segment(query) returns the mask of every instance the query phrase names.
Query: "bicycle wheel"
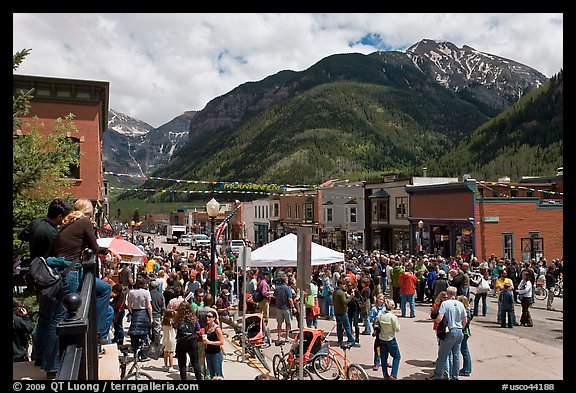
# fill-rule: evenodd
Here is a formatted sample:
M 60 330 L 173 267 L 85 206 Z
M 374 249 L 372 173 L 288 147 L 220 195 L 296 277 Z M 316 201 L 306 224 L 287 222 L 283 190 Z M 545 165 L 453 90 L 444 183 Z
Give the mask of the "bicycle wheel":
M 303 379 L 301 380 L 313 380 L 312 373 L 311 373 L 306 369 L 304 369 L 303 372 Z M 298 369 L 294 369 L 296 370 L 293 370 L 289 379 L 294 380 L 299 380 L 299 373 Z
M 154 378 L 149 374 L 143 371 L 136 371 L 130 373 L 125 376 L 122 380 L 153 380 Z
M 312 364 L 314 371 L 319 378 L 323 380 L 337 380 L 340 376 L 338 365 L 336 361 L 333 357 L 327 354 L 323 353 L 315 356 Z
M 554 290 L 554 294 L 557 298 L 561 293 L 561 288 L 559 284 L 556 284 L 554 287 L 553 292 Z
M 280 354 L 275 354 L 273 357 L 272 364 L 273 374 L 275 378 L 279 380 L 283 380 L 287 379 L 288 369 L 288 368 L 286 363 Z
M 255 356 L 258 360 L 269 372 L 272 371 L 271 367 L 263 353 L 261 351 L 259 347 L 254 347 L 254 352 Z
M 369 380 L 369 377 L 367 373 L 360 365 L 351 363 L 353 364 L 349 364 L 348 368 L 346 372 L 346 379 L 349 380 Z
M 544 300 L 547 296 L 547 289 L 541 286 L 537 286 L 534 293 L 536 299 L 540 300 Z

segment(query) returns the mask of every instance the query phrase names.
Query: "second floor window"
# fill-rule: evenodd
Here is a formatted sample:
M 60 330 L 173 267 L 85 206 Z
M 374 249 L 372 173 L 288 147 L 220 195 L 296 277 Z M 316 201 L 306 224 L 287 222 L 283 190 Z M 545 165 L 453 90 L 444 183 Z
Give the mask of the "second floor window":
M 312 222 L 314 219 L 313 208 L 313 204 L 311 203 L 306 203 L 304 206 L 304 221 L 308 222 Z
M 349 223 L 356 223 L 357 221 L 357 208 L 355 207 L 349 207 L 348 209 L 347 207 L 346 221 Z
M 396 218 L 399 219 L 403 218 L 407 218 L 407 208 L 408 198 L 406 197 L 397 197 L 396 200 Z
M 373 201 L 372 206 L 372 221 L 388 221 L 388 200 L 384 201 L 380 200 L 382 201 Z
M 333 209 L 331 208 L 325 208 L 324 211 L 324 221 L 327 222 L 333 222 Z

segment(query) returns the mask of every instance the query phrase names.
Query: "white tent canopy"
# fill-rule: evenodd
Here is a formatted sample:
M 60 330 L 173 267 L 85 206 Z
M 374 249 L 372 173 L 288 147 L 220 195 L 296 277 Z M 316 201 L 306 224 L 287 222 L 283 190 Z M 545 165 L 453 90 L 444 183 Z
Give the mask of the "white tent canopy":
M 297 235 L 293 234 L 288 234 L 251 252 L 251 261 L 247 266 L 258 267 L 297 267 Z M 311 245 L 311 265 L 319 265 L 330 264 L 344 261 L 344 254 L 312 242 Z

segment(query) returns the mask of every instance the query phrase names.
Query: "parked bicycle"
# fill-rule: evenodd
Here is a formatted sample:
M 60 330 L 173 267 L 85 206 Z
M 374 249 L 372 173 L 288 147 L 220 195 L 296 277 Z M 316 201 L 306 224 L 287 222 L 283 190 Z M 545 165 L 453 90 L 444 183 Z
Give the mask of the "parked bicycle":
M 275 341 L 275 346 L 280 347 L 280 354 L 274 354 L 272 361 L 272 371 L 276 379 L 281 380 L 288 380 L 299 379 L 299 359 L 294 357 L 290 363 L 288 357 L 291 352 L 284 353 L 283 346 L 290 342 L 283 340 Z M 303 370 L 303 380 L 312 380 L 313 378 L 311 373 L 305 368 Z M 305 363 L 303 367 L 307 367 Z
M 537 282 L 534 291 L 534 297 L 539 300 L 543 300 L 547 298 L 548 292 L 548 290 L 546 289 L 544 284 L 540 282 Z
M 151 375 L 144 371 L 142 369 L 140 357 L 140 353 L 144 348 L 143 344 L 139 346 L 133 356 L 130 360 L 130 355 L 133 351 L 131 345 L 125 344 L 123 345 L 117 345 L 122 355 L 119 355 L 120 367 L 120 380 L 152 380 L 154 379 Z M 127 368 L 131 364 L 128 372 L 126 372 Z
M 554 295 L 557 297 L 563 297 L 563 279 L 561 278 L 559 278 L 556 283 L 554 287 Z
M 244 356 L 257 359 L 268 371 L 273 371 L 269 363 L 265 356 L 261 350 L 261 344 L 257 344 L 249 340 L 248 336 L 244 332 L 240 331 L 236 331 L 235 335 L 232 338 L 233 343 L 239 347 L 241 347 L 244 342 Z M 254 323 L 246 327 L 246 331 L 250 331 L 258 325 Z M 243 356 L 241 352 L 237 350 L 237 361 L 242 361 Z
M 344 343 L 339 347 L 342 349 L 343 353 L 332 347 L 328 346 L 326 352 L 320 352 L 315 355 L 312 360 L 313 369 L 320 379 L 325 380 L 335 380 L 339 379 L 354 380 L 369 380 L 369 376 L 362 366 L 356 363 L 350 362 L 347 358 L 346 352 L 352 345 L 349 343 Z

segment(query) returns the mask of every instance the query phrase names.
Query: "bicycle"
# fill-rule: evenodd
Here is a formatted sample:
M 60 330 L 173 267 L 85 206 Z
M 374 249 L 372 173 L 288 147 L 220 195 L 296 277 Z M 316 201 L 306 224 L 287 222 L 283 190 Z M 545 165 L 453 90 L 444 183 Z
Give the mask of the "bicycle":
M 256 358 L 268 371 L 272 371 L 272 370 L 265 356 L 260 349 L 261 345 L 256 344 L 248 339 L 245 333 L 241 331 L 236 331 L 235 335 L 232 338 L 233 341 L 237 346 L 242 347 L 242 343 L 244 343 L 245 353 L 244 355 L 251 358 Z M 251 323 L 246 329 L 246 331 L 250 331 L 250 330 L 259 325 L 256 323 Z M 243 356 L 241 352 L 237 356 L 237 361 L 242 361 Z
M 346 352 L 352 345 L 349 343 L 344 343 L 339 347 L 343 350 L 343 354 L 338 351 L 334 348 L 329 346 L 327 348 L 327 352 L 320 352 L 315 355 L 312 360 L 313 369 L 320 379 L 325 380 L 336 380 L 341 378 L 348 380 L 369 380 L 369 377 L 366 371 L 358 364 L 350 362 L 347 358 Z
M 556 297 L 560 297 L 563 296 L 563 279 L 561 278 L 559 278 L 554 287 L 554 294 Z
M 120 368 L 120 380 L 152 380 L 154 379 L 151 375 L 146 372 L 142 370 L 140 363 L 140 354 L 144 348 L 142 344 L 137 348 L 136 352 L 131 360 L 129 359 L 129 355 L 132 351 L 132 346 L 125 344 L 123 345 L 118 345 L 118 348 L 122 354 L 121 357 L 119 354 Z M 128 372 L 126 374 L 127 367 L 131 362 L 132 364 L 130 367 Z
M 272 362 L 272 370 L 274 377 L 278 380 L 291 380 L 299 378 L 299 358 L 294 358 L 289 364 L 288 359 L 289 352 L 284 354 L 283 346 L 289 342 L 281 339 L 275 342 L 275 346 L 280 347 L 280 354 L 274 354 Z M 303 380 L 313 380 L 312 374 L 305 368 L 303 370 Z
M 539 300 L 545 300 L 548 294 L 548 291 L 543 284 L 544 283 L 536 283 L 536 286 L 534 290 L 534 297 Z

